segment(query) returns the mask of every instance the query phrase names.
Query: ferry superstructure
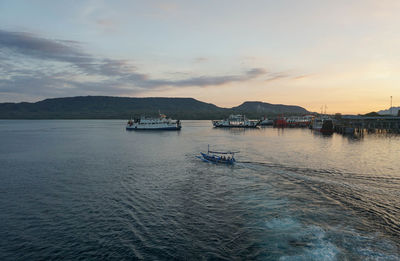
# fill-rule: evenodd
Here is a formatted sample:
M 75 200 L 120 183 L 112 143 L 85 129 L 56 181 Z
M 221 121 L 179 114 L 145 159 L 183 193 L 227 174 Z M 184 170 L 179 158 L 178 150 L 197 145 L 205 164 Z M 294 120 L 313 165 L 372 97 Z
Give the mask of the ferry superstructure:
M 126 130 L 179 130 L 182 128 L 180 120 L 174 120 L 167 118 L 165 115 L 161 114 L 159 118 L 150 118 L 143 116 L 141 118 L 133 120 L 129 120 L 126 126 Z
M 219 128 L 254 128 L 258 127 L 258 126 L 260 122 L 259 120 L 251 120 L 247 119 L 245 115 L 241 115 L 237 114 L 239 115 L 231 115 L 227 118 L 229 119 L 219 120 L 213 120 L 212 123 L 214 127 Z

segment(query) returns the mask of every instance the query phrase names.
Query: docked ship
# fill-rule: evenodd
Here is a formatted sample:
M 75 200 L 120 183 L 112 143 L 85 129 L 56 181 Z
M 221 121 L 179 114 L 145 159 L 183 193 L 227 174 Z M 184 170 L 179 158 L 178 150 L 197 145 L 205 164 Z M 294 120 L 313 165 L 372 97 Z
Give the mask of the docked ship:
M 311 123 L 314 117 L 313 115 L 306 115 L 304 116 L 294 116 L 284 117 L 282 116 L 277 118 L 274 122 L 274 127 L 283 128 L 289 127 L 290 128 L 302 128 L 310 126 Z
M 288 127 L 297 128 L 295 127 L 301 128 L 308 127 L 311 123 L 314 117 L 313 115 L 307 115 L 303 116 L 293 116 L 286 118 L 287 123 Z
M 142 116 L 141 118 L 132 120 L 133 119 L 129 120 L 126 126 L 126 130 L 180 130 L 181 128 L 181 124 L 180 120 L 174 120 L 167 118 L 165 115 L 161 114 L 159 118 L 150 118 Z
M 265 117 L 263 117 L 260 122 L 260 125 L 263 126 L 272 126 L 274 122 L 272 119 L 269 119 Z
M 288 124 L 286 118 L 282 116 L 274 120 L 273 125 L 276 128 L 286 128 Z
M 259 125 L 260 121 L 258 120 L 251 120 L 247 119 L 245 115 L 230 115 L 228 119 L 220 120 L 213 120 L 212 123 L 214 127 L 223 128 L 255 128 Z
M 334 132 L 333 121 L 332 119 L 325 117 L 318 117 L 320 118 L 315 118 L 312 123 L 312 129 L 319 132 L 327 134 L 331 134 Z

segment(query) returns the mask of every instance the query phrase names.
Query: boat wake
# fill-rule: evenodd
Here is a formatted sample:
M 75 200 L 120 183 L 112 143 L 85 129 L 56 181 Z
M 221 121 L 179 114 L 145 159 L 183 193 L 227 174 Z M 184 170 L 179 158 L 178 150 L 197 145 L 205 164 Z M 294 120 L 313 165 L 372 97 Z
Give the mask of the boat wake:
M 236 166 L 256 171 L 265 175 L 274 175 L 277 186 L 283 189 L 289 189 L 287 183 L 301 187 L 302 190 L 311 195 L 310 201 L 322 198 L 337 207 L 342 208 L 358 217 L 362 217 L 362 224 L 377 233 L 384 231 L 385 236 L 391 238 L 400 248 L 400 243 L 398 236 L 400 233 L 400 211 L 400 178 L 388 175 L 378 175 L 369 173 L 354 173 L 344 172 L 334 169 L 319 169 L 298 167 L 272 163 L 245 161 L 239 161 Z

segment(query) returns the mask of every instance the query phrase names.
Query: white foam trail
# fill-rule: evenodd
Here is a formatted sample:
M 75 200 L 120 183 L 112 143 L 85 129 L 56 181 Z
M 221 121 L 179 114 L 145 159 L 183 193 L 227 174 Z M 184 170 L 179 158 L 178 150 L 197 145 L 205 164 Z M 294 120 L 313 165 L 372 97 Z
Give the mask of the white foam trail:
M 340 251 L 336 246 L 327 239 L 325 231 L 320 227 L 312 225 L 313 226 L 305 226 L 297 220 L 290 217 L 286 217 L 284 218 L 275 218 L 266 222 L 266 227 L 276 234 L 277 236 L 276 240 L 280 241 L 279 243 L 282 247 L 286 247 L 291 250 L 290 252 L 296 252 L 300 250 L 302 252 L 294 255 L 281 256 L 280 259 L 284 261 L 289 260 L 327 260 L 329 261 L 337 259 L 337 256 Z

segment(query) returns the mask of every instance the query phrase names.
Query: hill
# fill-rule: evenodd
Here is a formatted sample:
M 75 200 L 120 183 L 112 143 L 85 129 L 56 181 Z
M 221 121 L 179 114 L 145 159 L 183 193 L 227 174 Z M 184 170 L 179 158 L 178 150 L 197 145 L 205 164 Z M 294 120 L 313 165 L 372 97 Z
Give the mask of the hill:
M 394 107 L 390 108 L 386 110 L 382 110 L 378 111 L 378 114 L 383 115 L 390 115 L 397 116 L 399 114 L 400 108 L 400 107 Z
M 372 117 L 376 117 L 381 116 L 379 113 L 375 112 L 370 112 L 365 114 L 362 116 Z
M 33 103 L 21 102 L 23 103 L 0 103 L 0 118 L 3 119 L 126 119 L 143 115 L 154 116 L 158 115 L 159 111 L 173 118 L 182 119 L 218 119 L 226 117 L 232 113 L 241 113 L 245 114 L 249 117 L 254 117 L 258 118 L 264 115 L 275 115 L 283 113 L 288 114 L 300 114 L 309 113 L 304 108 L 297 106 L 277 105 L 259 102 L 246 102 L 239 106 L 231 108 L 222 108 L 213 104 L 202 102 L 192 98 L 135 98 L 119 97 L 97 96 L 82 96 L 78 97 L 72 97 L 48 99 Z
M 249 101 L 231 109 L 236 113 L 247 114 L 249 117 L 258 115 L 280 115 L 278 114 L 303 115 L 309 113 L 307 110 L 299 106 L 287 105 L 277 104 L 273 104 L 255 101 Z

